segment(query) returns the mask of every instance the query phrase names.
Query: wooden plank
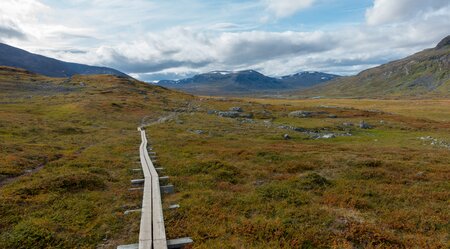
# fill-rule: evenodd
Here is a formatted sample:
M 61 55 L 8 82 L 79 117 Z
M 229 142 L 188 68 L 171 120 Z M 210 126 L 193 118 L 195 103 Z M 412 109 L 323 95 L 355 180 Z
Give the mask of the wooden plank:
M 153 228 L 153 249 L 167 249 L 167 240 L 166 238 L 162 204 L 161 199 L 161 194 L 160 190 L 159 177 L 157 172 L 149 156 L 147 151 L 144 152 L 144 158 L 148 166 L 150 173 L 151 177 L 152 189 L 152 202 L 153 214 L 152 218 Z M 147 141 L 147 137 L 146 139 L 145 131 L 142 131 L 144 143 L 146 147 Z
M 116 248 L 119 249 L 137 249 L 139 248 L 139 244 L 130 244 L 128 245 L 120 245 Z
M 145 180 L 146 179 L 133 179 L 132 181 L 131 179 L 131 184 L 134 185 L 139 185 L 144 184 Z
M 168 241 L 166 237 L 161 196 L 161 188 L 166 189 L 173 189 L 172 185 L 163 186 L 161 187 L 159 181 L 168 179 L 168 177 L 159 177 L 157 170 L 154 165 L 147 149 L 148 142 L 146 136 L 145 131 L 139 127 L 138 130 L 141 134 L 142 141 L 140 147 L 140 161 L 145 179 L 132 180 L 132 183 L 144 183 L 142 207 L 141 212 L 141 218 L 139 238 L 139 244 L 123 245 L 118 247 L 118 249 L 157 249 L 180 248 L 193 242 L 190 237 L 176 239 Z M 177 208 L 180 206 L 175 204 L 170 206 L 169 208 Z M 126 213 L 138 211 L 139 210 L 128 210 Z M 162 170 L 162 168 L 158 168 L 158 170 Z
M 192 238 L 188 237 L 183 237 L 185 238 L 180 238 L 168 240 L 167 243 L 169 249 L 178 249 L 184 247 L 186 245 L 193 243 L 193 242 Z
M 142 141 L 140 147 L 140 159 L 145 181 L 144 182 L 143 197 L 141 215 L 140 229 L 139 238 L 139 249 L 152 249 L 153 241 L 153 232 L 152 219 L 153 215 L 152 198 L 152 181 L 150 172 L 145 154 L 146 154 L 146 147 L 147 145 L 145 136 L 145 132 L 141 130 L 141 139 Z
M 127 215 L 131 213 L 137 212 L 141 212 L 143 210 L 141 209 L 135 209 L 131 210 L 126 210 L 124 213 L 124 215 Z

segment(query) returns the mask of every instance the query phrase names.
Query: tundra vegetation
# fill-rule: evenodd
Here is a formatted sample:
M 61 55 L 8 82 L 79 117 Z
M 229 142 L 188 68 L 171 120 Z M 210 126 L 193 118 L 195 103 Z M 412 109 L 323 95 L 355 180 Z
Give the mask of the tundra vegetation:
M 245 99 L 196 97 L 123 77 L 105 76 L 75 76 L 71 78 L 49 78 L 2 66 L 0 75 L 0 248 L 114 248 L 118 245 L 138 242 L 140 213 L 123 214 L 125 210 L 140 208 L 141 193 L 128 191 L 131 179 L 143 177 L 131 169 L 137 167 L 140 138 L 136 128 L 145 124 L 150 143 L 158 156 L 158 165 L 164 168 L 176 190 L 175 194 L 163 197 L 163 206 L 180 203 L 180 209 L 164 211 L 168 238 L 190 236 L 195 241 L 191 248 L 445 248 L 449 246 L 450 150 L 446 145 L 450 140 L 450 99 L 419 100 L 339 99 L 299 100 Z M 302 110 L 305 116 L 288 115 Z M 225 112 L 232 112 L 237 115 L 217 115 Z

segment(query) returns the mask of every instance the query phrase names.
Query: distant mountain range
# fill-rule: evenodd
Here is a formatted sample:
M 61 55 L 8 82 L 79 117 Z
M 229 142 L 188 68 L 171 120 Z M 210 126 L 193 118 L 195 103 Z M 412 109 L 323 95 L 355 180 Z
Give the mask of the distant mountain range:
M 450 97 L 450 36 L 446 36 L 435 48 L 430 48 L 405 58 L 365 70 L 354 76 L 345 77 L 319 72 L 303 72 L 278 78 L 266 76 L 254 70 L 234 71 L 215 71 L 196 75 L 190 78 L 179 80 L 161 80 L 157 84 L 166 87 L 180 90 L 195 94 L 206 95 L 267 95 L 272 96 L 279 95 L 290 97 L 367 97 L 373 98 L 382 97 Z M 125 74 L 112 68 L 91 66 L 66 62 L 31 53 L 5 44 L 0 43 L 0 66 L 6 66 L 20 68 L 36 73 L 53 77 L 68 77 L 78 74 L 84 75 L 101 74 L 108 74 L 129 77 Z
M 292 94 L 292 96 L 307 97 L 315 96 L 330 97 L 417 97 L 450 97 L 450 36 L 446 36 L 435 48 L 427 49 L 407 57 L 403 59 L 387 63 L 361 72 L 355 76 L 347 77 L 342 77 L 328 82 L 324 84 L 318 85 L 306 90 L 302 90 Z
M 179 89 L 188 92 L 197 94 L 218 95 L 238 94 L 270 93 L 305 88 L 337 78 L 338 75 L 329 74 L 318 72 L 303 72 L 279 78 L 269 77 L 262 74 L 254 70 L 245 70 L 243 71 L 214 71 L 207 73 L 196 75 L 190 78 L 178 80 L 160 80 L 157 84 L 165 87 Z
M 69 77 L 78 74 L 83 75 L 106 74 L 128 77 L 127 75 L 117 70 L 111 68 L 92 66 L 74 63 L 71 63 L 62 61 L 36 54 L 30 53 L 24 50 L 1 43 L 0 44 L 0 66 L 7 66 L 21 68 L 36 73 L 53 77 Z

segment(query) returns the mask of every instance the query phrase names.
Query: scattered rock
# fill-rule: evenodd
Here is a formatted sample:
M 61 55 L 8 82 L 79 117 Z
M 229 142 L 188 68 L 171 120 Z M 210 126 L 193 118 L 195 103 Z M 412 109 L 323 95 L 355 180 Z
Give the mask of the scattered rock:
M 292 138 L 288 135 L 290 134 L 284 134 L 283 137 L 285 140 L 288 140 Z
M 83 86 L 84 88 L 85 84 L 84 82 L 80 82 L 79 84 L 82 88 Z
M 251 113 L 241 113 L 239 116 L 239 117 L 249 119 L 253 118 L 253 114 Z
M 216 112 L 216 114 L 221 117 L 234 118 L 240 118 L 251 119 L 253 118 L 253 114 L 251 113 L 244 113 L 236 111 L 220 111 Z
M 240 116 L 240 113 L 235 111 L 224 111 L 226 112 L 221 111 L 216 114 L 221 117 L 236 118 Z
M 232 111 L 237 112 L 243 112 L 243 109 L 240 107 L 232 107 L 228 110 Z
M 294 111 L 289 113 L 288 116 L 291 117 L 295 117 L 304 118 L 311 117 L 313 113 L 313 112 L 308 111 L 304 111 L 298 110 L 299 111 Z
M 440 140 L 436 138 L 434 138 L 430 136 L 425 136 L 427 137 L 419 137 L 419 139 L 425 142 L 429 142 L 430 144 L 430 145 L 444 148 L 449 149 L 450 149 L 450 143 L 446 142 L 447 141 Z
M 342 125 L 346 127 L 350 127 L 354 126 L 353 123 L 348 122 L 344 122 Z
M 363 129 L 370 129 L 373 127 L 364 121 L 361 121 L 359 125 L 360 128 Z
M 307 130 L 307 129 L 299 127 L 294 127 L 294 129 L 292 130 L 299 132 L 306 132 Z
M 417 177 L 421 177 L 424 176 L 425 172 L 421 171 L 422 172 L 418 172 L 416 175 Z
M 260 186 L 264 184 L 266 181 L 264 180 L 256 180 L 253 184 L 256 186 Z
M 202 134 L 205 134 L 205 131 L 201 130 L 193 130 L 192 132 L 196 134 L 200 134 L 198 135 Z
M 321 138 L 327 139 L 331 138 L 335 138 L 337 136 L 335 134 L 331 133 L 327 134 L 325 134 L 320 137 Z
M 329 117 L 327 118 L 337 118 L 337 115 L 331 114 L 327 116 Z
M 214 115 L 218 113 L 220 111 L 214 110 L 209 110 L 208 109 L 207 114 L 212 115 Z
M 256 123 L 255 120 L 247 118 L 245 118 L 240 121 L 241 124 L 246 123 L 250 123 L 251 124 Z

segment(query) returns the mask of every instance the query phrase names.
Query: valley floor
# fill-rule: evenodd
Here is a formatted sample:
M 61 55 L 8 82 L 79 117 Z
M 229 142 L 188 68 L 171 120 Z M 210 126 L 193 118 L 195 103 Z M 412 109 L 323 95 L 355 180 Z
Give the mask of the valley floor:
M 69 80 L 41 78 L 24 74 L 13 78 L 0 74 L 0 181 L 5 182 L 0 188 L 0 248 L 114 248 L 118 245 L 138 242 L 139 213 L 124 215 L 125 210 L 139 208 L 142 195 L 128 192 L 130 180 L 141 176 L 132 171 L 138 161 L 139 134 L 135 127 L 145 123 L 149 140 L 176 191 L 175 195 L 165 196 L 163 206 L 178 202 L 181 208 L 164 212 L 168 238 L 191 236 L 194 241 L 192 248 L 445 248 L 449 246 L 450 220 L 449 202 L 450 196 L 450 100 L 391 101 L 375 100 L 292 100 L 199 98 L 130 80 L 104 76 L 76 77 Z M 243 111 L 238 118 L 223 117 L 231 107 L 240 107 Z M 303 110 L 304 117 L 296 117 L 290 112 Z
M 216 98 L 194 102 L 199 110 L 175 115 L 170 121 L 148 127 L 155 149 L 159 154 L 161 163 L 167 170 L 179 192 L 166 200 L 182 204 L 179 211 L 166 214 L 169 237 L 192 236 L 195 242 L 194 248 L 424 248 L 446 248 L 449 244 L 450 154 L 450 100 L 393 101 L 373 100 L 301 100 L 243 99 L 233 101 Z M 255 115 L 254 119 L 238 119 L 217 117 L 211 110 L 227 110 L 235 105 Z M 310 111 L 310 116 L 305 118 L 289 117 L 289 113 L 297 110 Z M 370 129 L 359 128 L 361 120 L 370 125 Z M 285 139 L 283 134 L 288 134 L 290 139 Z

